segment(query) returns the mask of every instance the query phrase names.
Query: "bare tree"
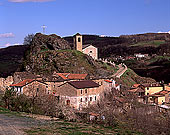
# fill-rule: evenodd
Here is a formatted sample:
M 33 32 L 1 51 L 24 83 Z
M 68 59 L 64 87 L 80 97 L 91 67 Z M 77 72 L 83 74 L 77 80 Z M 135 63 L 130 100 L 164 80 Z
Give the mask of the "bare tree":
M 28 34 L 24 39 L 24 43 L 22 44 L 26 45 L 29 45 L 32 41 L 34 37 L 34 34 Z

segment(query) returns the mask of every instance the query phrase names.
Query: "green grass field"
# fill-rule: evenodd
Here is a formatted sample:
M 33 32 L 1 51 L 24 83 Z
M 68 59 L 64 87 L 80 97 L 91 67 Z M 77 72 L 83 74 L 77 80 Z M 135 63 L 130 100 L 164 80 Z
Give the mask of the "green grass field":
M 99 125 L 94 124 L 80 123 L 75 122 L 57 121 L 59 122 L 55 122 L 46 126 L 42 126 L 40 127 L 27 130 L 24 131 L 29 135 L 63 135 L 142 135 L 141 133 L 137 132 L 131 131 L 125 128 L 117 126 L 115 127 L 106 127 Z
M 154 40 L 153 41 L 145 42 L 147 41 L 144 42 L 140 42 L 129 46 L 153 46 L 157 47 L 162 44 L 166 42 L 163 40 Z

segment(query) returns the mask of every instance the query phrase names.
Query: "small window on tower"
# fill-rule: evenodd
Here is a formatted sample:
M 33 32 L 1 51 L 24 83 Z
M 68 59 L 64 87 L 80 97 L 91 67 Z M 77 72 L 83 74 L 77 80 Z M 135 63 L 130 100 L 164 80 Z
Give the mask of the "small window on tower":
M 79 36 L 78 41 L 79 42 L 81 42 L 81 38 Z
M 92 97 L 90 97 L 90 101 L 92 101 Z
M 92 53 L 92 51 L 89 52 Z

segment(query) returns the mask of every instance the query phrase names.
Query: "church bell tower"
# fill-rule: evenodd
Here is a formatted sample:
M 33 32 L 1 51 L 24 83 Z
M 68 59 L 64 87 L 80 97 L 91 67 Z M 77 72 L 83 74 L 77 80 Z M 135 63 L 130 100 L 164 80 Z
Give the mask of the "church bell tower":
M 74 44 L 74 49 L 79 51 L 82 52 L 82 34 L 81 36 L 78 32 L 76 35 L 75 34 L 73 38 Z

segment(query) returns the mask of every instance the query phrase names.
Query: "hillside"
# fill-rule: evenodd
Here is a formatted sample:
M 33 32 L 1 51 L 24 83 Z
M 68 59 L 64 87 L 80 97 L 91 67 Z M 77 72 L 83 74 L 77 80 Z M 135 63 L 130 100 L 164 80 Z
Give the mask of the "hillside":
M 73 45 L 72 43 L 73 41 L 72 37 L 68 37 L 62 38 L 54 34 L 50 35 L 44 35 L 38 32 L 33 39 L 30 45 L 26 46 L 13 46 L 6 48 L 0 50 L 0 62 L 3 64 L 0 64 L 0 77 L 6 77 L 12 74 L 16 71 L 28 71 L 37 74 L 43 74 L 48 75 L 55 71 L 59 72 L 82 73 L 88 73 L 92 77 L 107 77 L 113 74 L 117 69 L 110 65 L 103 63 L 95 61 L 88 56 L 76 51 L 71 49 Z M 117 55 L 125 54 L 125 55 L 136 52 L 151 52 L 153 53 L 158 52 L 162 54 L 169 51 L 168 45 L 167 47 L 168 42 L 168 38 L 167 34 L 162 34 L 160 35 L 156 34 L 153 36 L 146 34 L 145 33 L 145 37 L 142 33 L 141 35 L 137 35 L 130 37 L 126 36 L 114 37 L 102 37 L 94 35 L 84 35 L 83 38 L 84 44 L 91 43 L 99 48 L 99 52 L 100 56 L 109 58 L 113 55 L 119 54 Z M 130 68 L 134 69 L 131 65 Z M 142 46 L 145 44 L 147 46 Z
M 6 48 L 0 49 L 0 77 L 6 77 L 12 74 L 17 71 L 21 71 L 22 61 L 23 63 L 23 57 L 25 53 L 25 52 L 28 48 L 28 46 L 24 45 L 18 45 L 16 46 L 11 46 Z
M 126 55 L 131 55 L 139 52 L 152 54 L 155 53 L 159 53 L 159 46 L 162 45 L 169 43 L 170 39 L 170 34 L 164 33 L 146 33 L 144 34 L 128 35 L 124 35 L 117 37 L 101 37 L 97 35 L 83 35 L 83 44 L 91 44 L 98 48 L 99 50 L 99 57 L 103 58 L 110 57 L 116 55 L 122 55 L 122 56 Z M 68 41 L 71 45 L 72 46 L 73 41 L 73 37 L 71 36 L 69 37 L 64 37 L 64 39 Z

